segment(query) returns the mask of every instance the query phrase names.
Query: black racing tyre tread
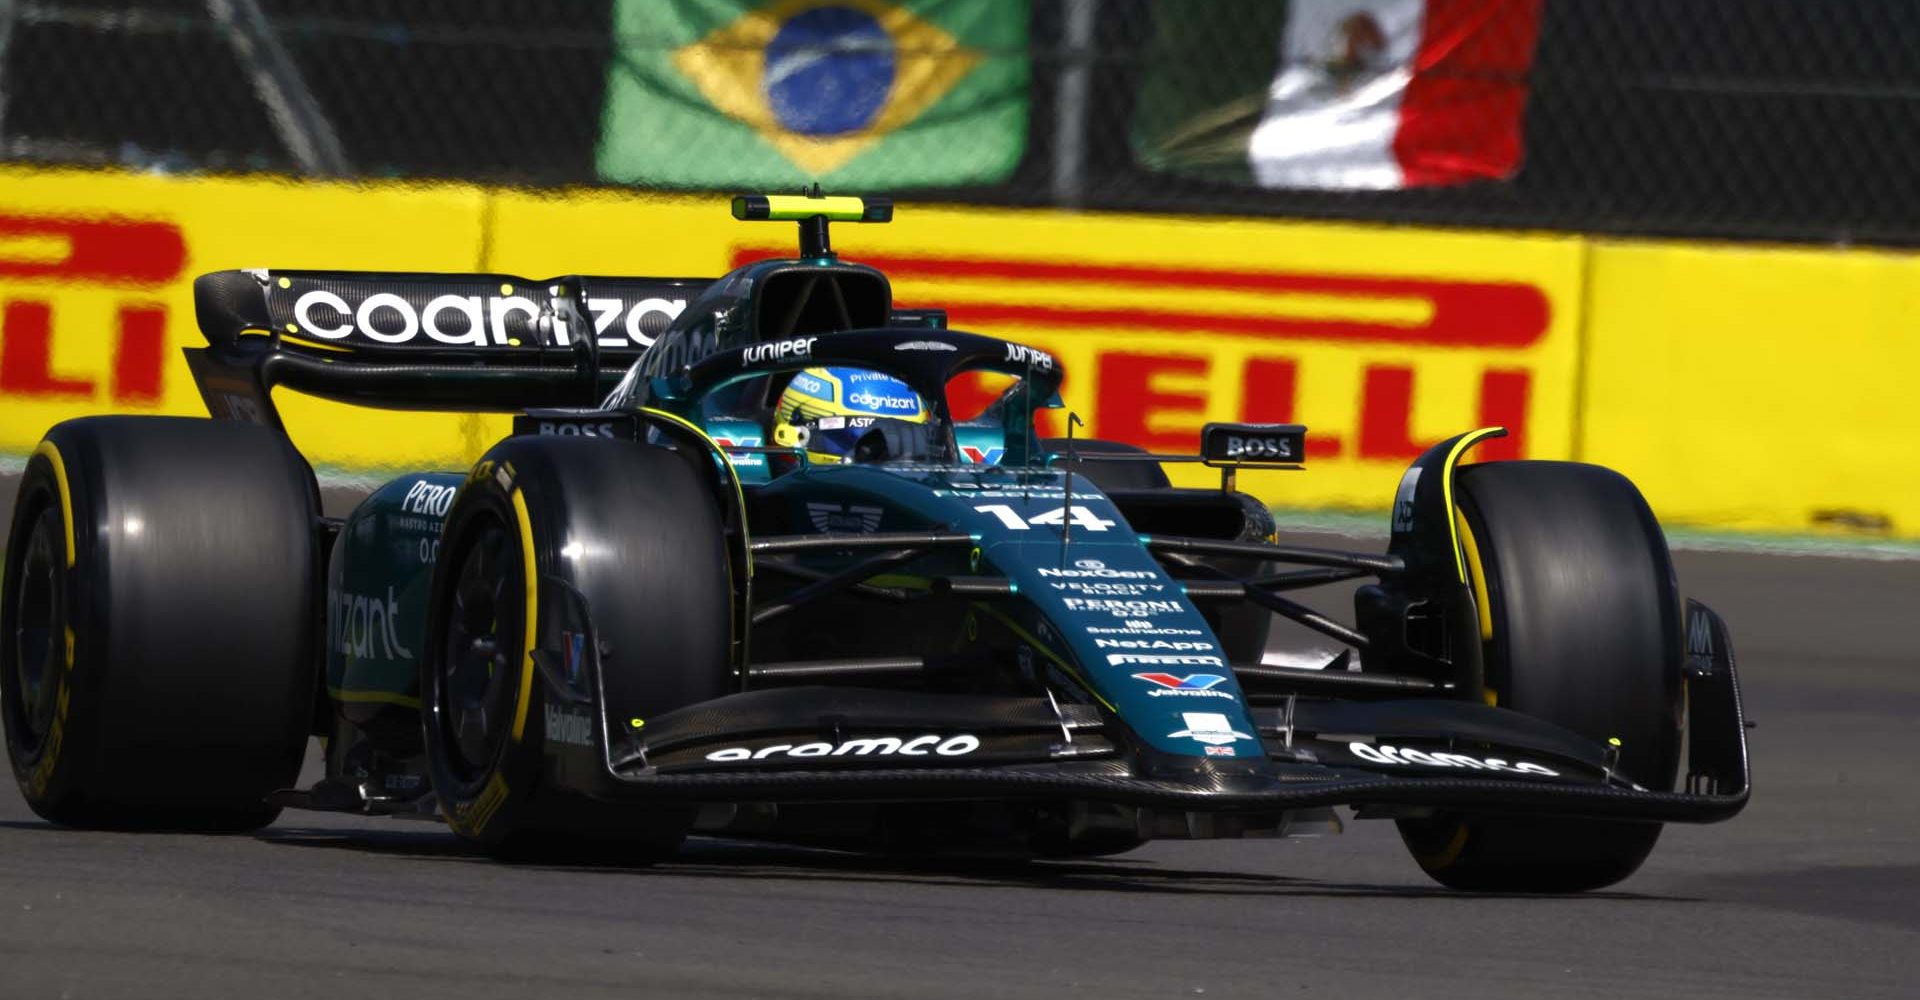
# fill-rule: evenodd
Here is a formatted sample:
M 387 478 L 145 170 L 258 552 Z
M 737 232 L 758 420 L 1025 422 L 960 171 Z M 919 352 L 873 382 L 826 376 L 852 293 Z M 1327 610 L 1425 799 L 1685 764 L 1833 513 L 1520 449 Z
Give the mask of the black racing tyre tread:
M 1650 790 L 1673 788 L 1680 748 L 1680 666 L 1683 653 L 1682 608 L 1667 545 L 1652 512 L 1633 484 L 1613 470 L 1574 462 L 1517 461 L 1468 465 L 1457 472 L 1456 499 L 1478 549 L 1493 621 L 1493 638 L 1485 644 L 1487 681 L 1501 705 L 1566 726 L 1597 741 L 1620 739 L 1619 771 Z M 1658 824 L 1443 814 L 1429 819 L 1400 821 L 1402 835 L 1423 871 L 1444 885 L 1467 891 L 1578 892 L 1612 885 L 1639 869 L 1662 830 Z
M 24 471 L 9 540 L 0 629 L 0 679 L 10 761 L 29 806 L 46 820 L 79 827 L 239 832 L 264 826 L 279 814 L 264 797 L 295 782 L 303 760 L 317 690 L 320 577 L 315 532 L 317 497 L 311 471 L 284 436 L 261 426 L 196 418 L 111 416 L 68 421 L 52 428 Z M 57 670 L 59 738 L 37 737 L 21 722 L 23 655 L 13 638 L 25 612 L 15 603 L 34 523 L 47 518 L 64 534 L 68 507 L 72 511 L 73 565 L 59 567 L 56 636 L 72 629 L 71 668 Z
M 544 781 L 544 686 L 536 675 L 527 686 L 526 724 L 521 740 L 504 739 L 483 773 L 463 774 L 447 724 L 448 681 L 443 673 L 454 601 L 452 590 L 466 550 L 490 524 L 506 526 L 512 552 L 505 562 L 525 598 L 525 537 L 531 536 L 536 577 L 558 579 L 584 596 L 600 640 L 611 715 L 647 717 L 730 693 L 731 589 L 722 521 L 710 491 L 684 457 L 656 446 L 612 439 L 515 436 L 491 448 L 457 495 L 447 519 L 430 602 L 428 648 L 422 663 L 422 718 L 433 784 L 455 834 L 506 862 L 644 864 L 675 850 L 692 822 L 691 807 L 592 802 Z M 536 629 L 556 610 L 536 601 Z M 524 633 L 498 645 L 523 648 Z M 516 653 L 514 670 L 528 669 Z
M 1160 463 L 1148 461 L 1078 461 L 1070 463 L 1063 458 L 1054 467 L 1064 470 L 1070 467 L 1074 475 L 1086 477 L 1102 490 L 1146 490 L 1171 488 L 1171 481 Z M 1146 454 L 1146 450 L 1127 443 L 1096 439 L 1075 438 L 1072 443 L 1075 453 L 1102 454 Z M 1068 441 L 1064 438 L 1051 438 L 1040 441 L 1043 452 L 1065 456 L 1068 452 Z

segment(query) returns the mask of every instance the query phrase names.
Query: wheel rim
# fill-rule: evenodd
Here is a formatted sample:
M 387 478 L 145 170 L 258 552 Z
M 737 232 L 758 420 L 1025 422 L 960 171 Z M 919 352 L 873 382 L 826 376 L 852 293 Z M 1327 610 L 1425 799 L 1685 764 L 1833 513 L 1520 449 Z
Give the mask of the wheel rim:
M 51 728 L 58 698 L 61 667 L 55 637 L 65 629 L 58 585 L 60 566 L 56 543 L 61 531 L 58 516 L 50 506 L 38 514 L 27 540 L 19 569 L 12 618 L 14 625 L 11 682 L 12 726 L 18 745 L 30 756 L 39 753 Z
M 494 523 L 480 530 L 463 554 L 455 583 L 440 667 L 443 742 L 456 777 L 471 784 L 489 775 L 510 730 L 517 692 L 513 653 L 520 648 L 524 613 L 515 599 L 517 576 L 511 556 L 511 543 L 504 529 Z

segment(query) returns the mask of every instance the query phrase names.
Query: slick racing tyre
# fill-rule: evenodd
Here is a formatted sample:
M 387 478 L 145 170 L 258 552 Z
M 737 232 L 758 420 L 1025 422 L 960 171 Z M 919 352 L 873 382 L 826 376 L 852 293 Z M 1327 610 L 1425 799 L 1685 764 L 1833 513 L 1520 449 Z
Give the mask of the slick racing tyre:
M 1055 466 L 1062 470 L 1071 469 L 1075 476 L 1084 476 L 1104 491 L 1169 489 L 1172 484 L 1160 463 L 1147 461 L 1079 461 L 1068 463 L 1064 457 Z M 1145 450 L 1126 443 L 1094 439 L 1076 439 L 1071 443 L 1076 454 L 1144 454 Z M 1065 456 L 1068 452 L 1068 441 L 1064 438 L 1051 438 L 1040 441 L 1043 452 Z
M 11 766 L 30 808 L 52 822 L 85 827 L 244 831 L 270 823 L 279 811 L 263 798 L 296 781 L 309 732 L 316 686 L 318 574 L 314 528 L 317 497 L 310 471 L 282 436 L 256 425 L 174 417 L 91 417 L 52 428 L 26 465 L 8 539 L 0 629 L 0 707 Z
M 645 718 L 728 693 L 731 595 L 725 537 L 713 495 L 684 457 L 661 448 L 612 438 L 514 437 L 499 443 L 478 463 L 450 509 L 435 573 L 421 680 L 424 734 L 432 778 L 443 812 L 456 834 L 502 859 L 649 862 L 670 853 L 685 836 L 693 813 L 680 805 L 598 803 L 556 786 L 548 777 L 547 755 L 601 740 L 591 706 L 558 706 L 534 651 L 572 628 L 557 594 L 576 594 L 589 614 L 600 657 L 610 726 L 644 725 Z M 548 730 L 551 703 L 580 728 L 569 737 Z
M 1467 466 L 1459 471 L 1456 487 L 1464 548 L 1481 615 L 1487 685 L 1499 705 L 1565 726 L 1598 742 L 1619 741 L 1618 773 L 1651 790 L 1672 790 L 1676 774 L 1682 725 L 1681 670 L 1684 648 L 1682 607 L 1667 546 L 1653 514 L 1631 481 L 1608 469 L 1572 462 L 1514 461 Z M 1441 814 L 1433 818 L 1400 821 L 1400 831 L 1417 861 L 1430 876 L 1453 889 L 1518 892 L 1574 892 L 1604 887 L 1630 876 L 1646 858 L 1661 831 L 1658 824 Z

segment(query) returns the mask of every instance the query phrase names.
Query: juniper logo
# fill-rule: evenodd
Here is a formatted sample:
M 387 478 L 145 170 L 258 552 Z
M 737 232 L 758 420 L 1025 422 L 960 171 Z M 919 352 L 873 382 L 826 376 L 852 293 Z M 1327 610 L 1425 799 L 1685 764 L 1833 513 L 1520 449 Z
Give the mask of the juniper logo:
M 815 337 L 806 337 L 780 341 L 771 341 L 754 344 L 741 349 L 741 365 L 747 365 L 770 361 L 776 362 L 795 357 L 807 357 L 811 355 Z

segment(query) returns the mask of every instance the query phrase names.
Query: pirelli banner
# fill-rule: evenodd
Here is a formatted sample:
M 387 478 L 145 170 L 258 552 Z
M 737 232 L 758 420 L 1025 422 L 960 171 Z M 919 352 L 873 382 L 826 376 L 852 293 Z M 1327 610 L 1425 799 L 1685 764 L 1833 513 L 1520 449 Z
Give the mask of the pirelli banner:
M 954 327 L 1017 339 L 1052 352 L 1065 366 L 1064 400 L 1089 425 L 1085 433 L 1191 455 L 1208 421 L 1304 423 L 1309 426 L 1307 472 L 1251 472 L 1241 486 L 1284 505 L 1385 510 L 1400 472 L 1428 443 L 1467 427 L 1499 422 L 1514 432 L 1491 449 L 1493 456 L 1567 458 L 1571 449 L 1583 248 L 1575 238 L 1530 238 L 1325 225 L 948 208 L 905 204 L 890 225 L 848 228 L 836 236 L 837 251 L 887 272 L 900 307 L 944 306 Z M 714 199 L 655 200 L 507 193 L 494 203 L 490 268 L 511 273 L 717 273 L 747 260 L 793 253 L 791 227 L 732 224 Z M 1217 483 L 1217 472 L 1169 467 L 1184 484 Z
M 1403 465 L 1430 442 L 1466 427 L 1500 423 L 1511 430 L 1480 457 L 1581 458 L 1613 464 L 1637 479 L 1668 520 L 1802 532 L 1828 525 L 1920 536 L 1920 424 L 1899 383 L 1920 361 L 1911 322 L 1920 261 L 1901 255 L 1598 243 L 1580 237 L 902 205 L 895 222 L 841 233 L 838 250 L 888 272 L 900 307 L 944 306 L 954 326 L 1019 339 L 1055 353 L 1069 373 L 1062 393 L 1095 436 L 1191 453 L 1207 421 L 1308 424 L 1307 472 L 1246 472 L 1240 485 L 1282 506 L 1384 510 Z M 189 284 L 199 272 L 245 267 L 712 277 L 748 259 L 792 253 L 791 227 L 733 223 L 722 199 L 499 191 L 467 186 L 349 185 L 21 170 L 0 173 L 0 452 L 24 454 L 55 421 L 97 411 L 203 413 L 178 349 L 198 343 Z M 373 474 L 392 467 L 461 467 L 510 428 L 508 417 L 362 411 L 282 393 L 281 409 L 295 438 L 326 474 Z M 643 339 L 685 304 L 658 296 L 640 314 L 610 317 L 608 331 Z M 1177 467 L 1176 479 L 1198 485 L 1214 473 Z

